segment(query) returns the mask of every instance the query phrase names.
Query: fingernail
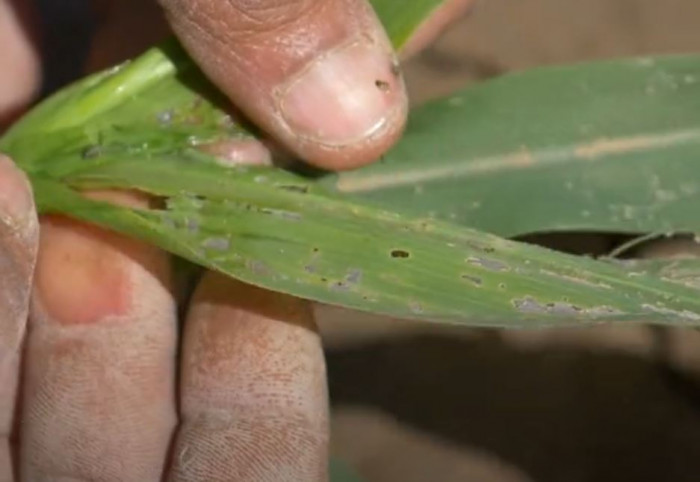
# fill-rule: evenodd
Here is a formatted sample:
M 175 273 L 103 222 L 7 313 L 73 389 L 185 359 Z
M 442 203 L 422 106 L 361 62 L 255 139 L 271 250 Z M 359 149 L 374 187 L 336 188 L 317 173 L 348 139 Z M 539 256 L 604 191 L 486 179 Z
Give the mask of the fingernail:
M 350 43 L 340 46 L 320 56 L 278 91 L 279 107 L 282 117 L 293 134 L 308 141 L 331 146 L 349 145 L 377 135 L 386 130 L 405 109 L 406 100 L 405 87 L 399 71 L 396 56 L 368 37 L 363 36 Z

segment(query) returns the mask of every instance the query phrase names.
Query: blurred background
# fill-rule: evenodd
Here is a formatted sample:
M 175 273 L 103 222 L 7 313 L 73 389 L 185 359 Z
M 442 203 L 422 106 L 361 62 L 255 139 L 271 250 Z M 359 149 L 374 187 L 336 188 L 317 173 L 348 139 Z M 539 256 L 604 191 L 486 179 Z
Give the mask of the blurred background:
M 473 482 L 606 482 L 611 481 L 688 482 L 700 480 L 700 334 L 693 330 L 661 330 L 642 327 L 603 327 L 546 331 L 510 332 L 433 327 L 429 324 L 386 319 L 320 306 L 319 319 L 326 344 L 333 406 L 333 450 L 370 482 L 468 481 Z M 511 71 L 549 64 L 626 56 L 700 51 L 700 2 L 693 0 L 481 0 L 470 16 L 454 26 L 429 50 L 405 66 L 412 102 L 417 103 Z M 87 12 L 88 0 L 38 0 L 45 14 L 47 61 L 45 93 L 78 76 L 87 52 L 86 41 L 93 31 Z M 594 253 L 606 250 L 606 239 L 594 236 L 536 240 L 568 251 Z M 665 241 L 646 248 L 647 255 L 700 254 L 696 245 Z

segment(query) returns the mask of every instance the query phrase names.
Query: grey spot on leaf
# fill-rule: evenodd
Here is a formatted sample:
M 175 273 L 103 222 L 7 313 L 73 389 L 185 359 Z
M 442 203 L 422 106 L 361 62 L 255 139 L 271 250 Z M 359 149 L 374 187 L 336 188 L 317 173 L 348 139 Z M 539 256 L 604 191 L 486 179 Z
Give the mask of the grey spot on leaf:
M 500 261 L 496 260 L 478 257 L 471 257 L 467 259 L 467 262 L 475 266 L 477 266 L 490 271 L 499 272 L 503 272 L 510 271 L 510 267 L 506 264 Z
M 202 247 L 209 250 L 216 251 L 228 251 L 230 248 L 230 240 L 226 238 L 220 237 L 213 237 L 205 239 L 202 243 Z

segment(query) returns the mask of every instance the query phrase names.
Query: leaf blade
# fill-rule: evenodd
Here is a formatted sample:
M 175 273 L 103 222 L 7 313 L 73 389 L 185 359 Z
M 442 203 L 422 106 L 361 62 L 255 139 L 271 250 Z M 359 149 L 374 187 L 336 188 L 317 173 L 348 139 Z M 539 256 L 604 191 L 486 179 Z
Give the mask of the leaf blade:
M 621 320 L 685 324 L 700 323 L 700 301 L 692 288 L 589 259 L 565 255 L 448 224 L 403 216 L 327 194 L 311 185 L 304 191 L 302 180 L 288 174 L 267 169 L 227 169 L 213 164 L 200 167 L 191 163 L 153 160 L 147 163 L 136 160 L 102 164 L 67 177 L 65 183 L 92 188 L 130 186 L 166 199 L 163 210 L 134 210 L 86 200 L 63 185 L 63 193 L 51 199 L 38 198 L 39 205 L 112 228 L 163 247 L 198 264 L 220 271 L 252 284 L 312 300 L 399 317 L 484 326 L 528 327 Z M 38 184 L 45 197 L 51 187 Z
M 443 0 L 412 0 L 408 6 L 405 2 L 401 2 L 394 0 L 371 0 L 370 2 L 385 28 L 395 47 L 399 49 L 404 45 L 420 25 L 437 9 L 446 2 Z
M 413 111 L 406 135 L 381 163 L 324 181 L 342 191 L 390 208 L 399 208 L 417 215 L 430 215 L 509 237 L 547 231 L 677 232 L 698 230 L 700 221 L 691 207 L 700 201 L 700 165 L 695 161 L 700 154 L 700 56 L 691 55 L 646 59 L 616 60 L 569 66 L 549 67 L 510 75 L 476 86 Z

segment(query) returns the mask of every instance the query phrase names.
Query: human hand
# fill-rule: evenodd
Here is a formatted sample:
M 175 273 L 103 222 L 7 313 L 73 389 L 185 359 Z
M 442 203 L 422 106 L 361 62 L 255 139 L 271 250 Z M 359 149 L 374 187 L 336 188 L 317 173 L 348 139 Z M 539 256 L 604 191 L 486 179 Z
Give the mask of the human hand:
M 0 429 L 4 439 L 0 460 L 0 480 L 62 480 L 157 481 L 165 471 L 168 480 L 198 481 L 229 480 L 325 480 L 327 453 L 327 406 L 323 354 L 307 302 L 247 286 L 212 273 L 206 274 L 191 302 L 177 362 L 178 326 L 167 257 L 152 247 L 61 218 L 44 218 L 33 292 L 30 279 L 38 242 L 38 226 L 25 177 L 5 158 L 0 161 Z M 12 479 L 10 453 L 18 456 L 21 478 Z M 138 197 L 108 194 L 114 202 L 139 203 Z M 30 322 L 23 351 L 22 342 L 31 292 Z M 19 383 L 21 404 L 15 406 L 15 389 Z M 9 440 L 13 425 L 20 440 Z M 175 385 L 179 364 L 179 388 Z
M 308 303 L 250 287 L 210 273 L 201 282 L 180 333 L 168 257 L 155 248 L 62 218 L 48 216 L 41 221 L 41 243 L 26 180 L 7 159 L 0 161 L 0 352 L 0 429 L 6 443 L 0 464 L 0 480 L 161 480 L 297 480 L 310 481 L 326 479 L 328 414 L 323 353 Z M 392 56 L 385 37 L 365 2 L 344 0 L 268 2 L 224 1 L 168 1 L 166 7 L 176 31 L 203 68 L 244 112 L 300 157 L 325 167 L 348 168 L 373 160 L 399 136 L 407 110 L 402 80 L 392 72 Z M 0 75 L 0 105 L 19 105 L 30 97 L 40 65 L 9 7 L 26 7 L 27 2 L 0 0 L 0 21 L 13 28 L 0 28 L 0 45 L 16 50 L 0 57 L 0 72 L 20 72 L 22 77 Z M 323 70 L 316 64 L 332 58 L 329 52 L 343 52 L 357 63 L 322 76 L 324 80 L 294 105 L 305 112 L 293 123 L 281 111 L 281 86 L 295 82 L 299 72 Z M 104 2 L 108 16 L 93 59 L 119 60 L 106 52 L 116 39 L 125 43 L 110 18 L 131 22 L 138 1 Z M 413 52 L 430 40 L 445 22 L 471 2 L 449 1 L 408 46 Z M 114 202 L 143 205 L 150 201 L 132 193 L 91 193 Z M 17 455 L 21 478 L 11 478 L 9 460 L 11 452 Z M 389 89 L 375 85 L 379 75 L 388 75 Z M 33 288 L 31 278 L 37 248 L 39 252 Z M 372 39 L 362 55 L 359 43 Z M 22 402 L 15 406 L 18 384 Z M 338 94 L 317 96 L 323 90 Z

